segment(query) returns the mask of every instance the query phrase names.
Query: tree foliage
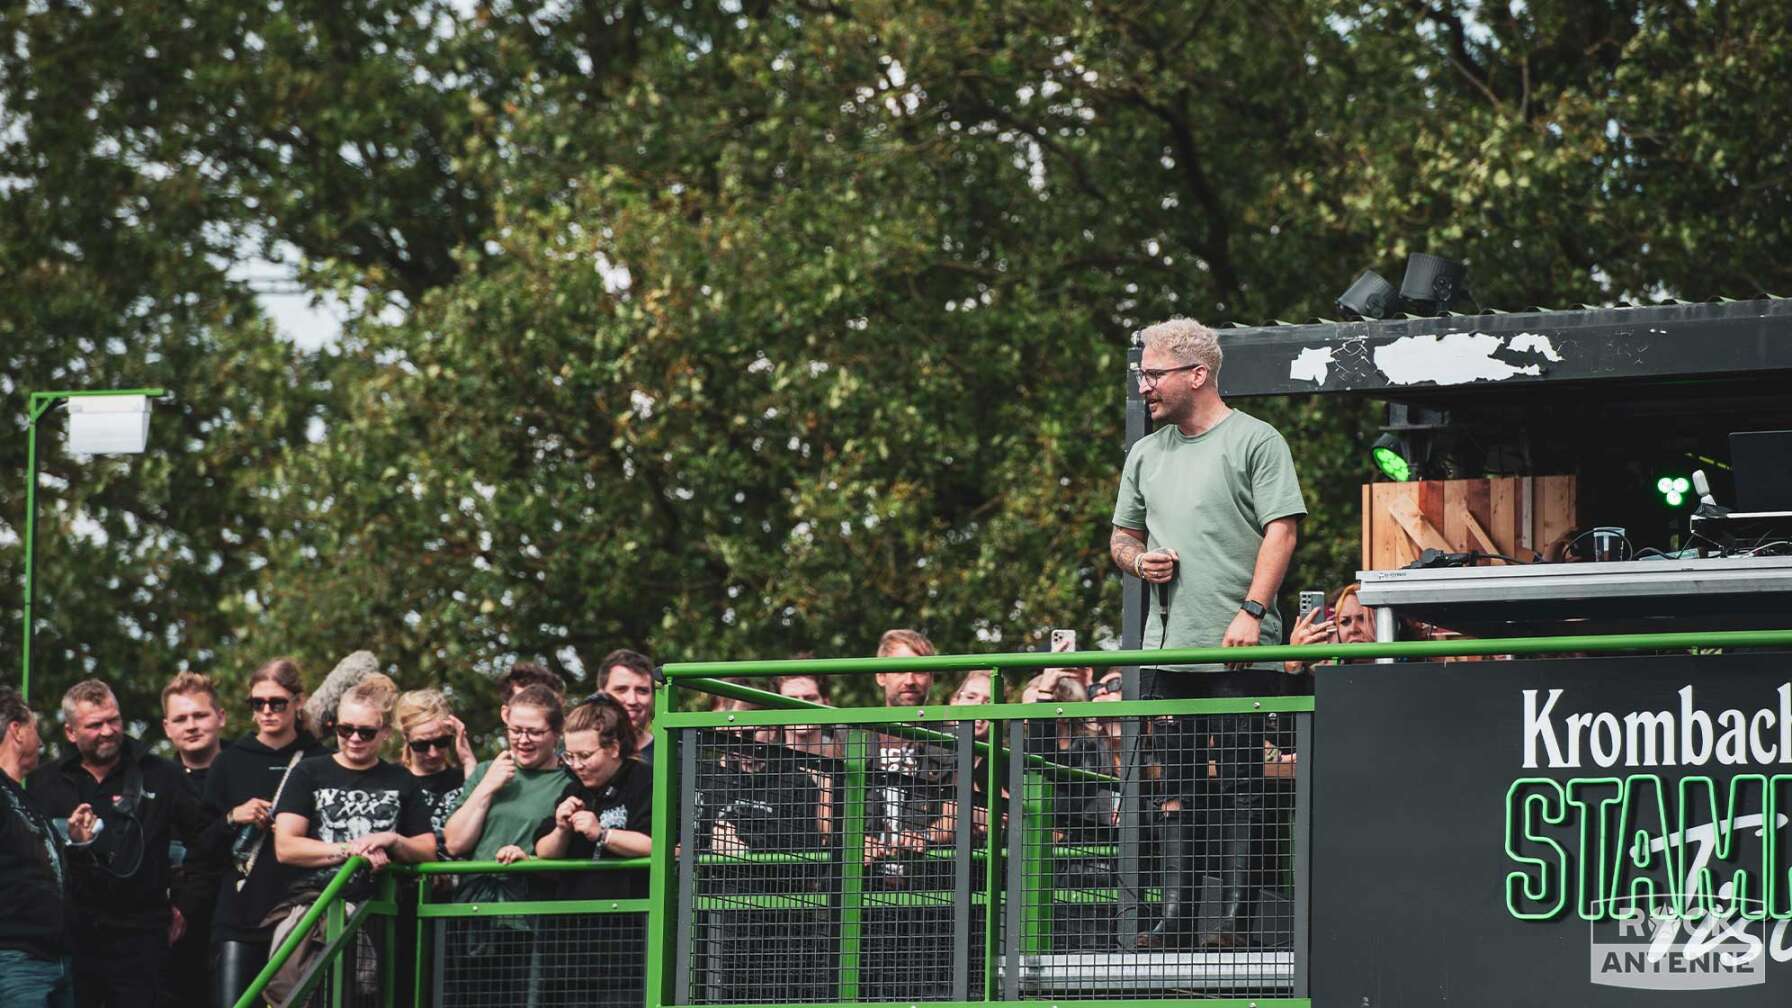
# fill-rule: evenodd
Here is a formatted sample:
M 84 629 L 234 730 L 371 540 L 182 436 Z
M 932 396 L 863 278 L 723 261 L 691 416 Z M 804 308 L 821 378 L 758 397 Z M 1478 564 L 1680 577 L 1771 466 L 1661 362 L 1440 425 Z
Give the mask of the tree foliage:
M 1785 4 L 1188 2 L 578 4 L 197 1 L 180 6 L 96 2 L 0 13 L 13 54 L 3 73 L 1 319 L 8 389 L 160 381 L 177 392 L 151 457 L 123 465 L 51 456 L 38 663 L 56 689 L 89 670 L 131 680 L 139 704 L 180 664 L 238 679 L 259 658 L 292 651 L 319 668 L 353 647 L 373 647 L 407 685 L 437 680 L 477 693 L 481 677 L 515 656 L 542 656 L 576 677 L 615 645 L 670 658 L 864 654 L 884 626 L 920 625 L 948 650 L 1024 647 L 1055 625 L 1117 637 L 1119 583 L 1105 559 L 1129 334 L 1168 314 L 1250 322 L 1320 315 L 1356 271 L 1426 249 L 1467 258 L 1483 303 L 1508 307 L 1675 294 L 1694 298 L 1787 289 L 1789 141 L 1768 123 L 1792 100 Z M 1339 401 L 1244 402 L 1290 436 L 1313 509 L 1288 589 L 1338 583 L 1354 569 L 1366 407 Z M 241 277 L 255 257 L 290 263 L 300 283 L 356 306 L 339 345 L 304 353 L 275 338 Z M 18 529 L 23 494 L 0 487 L 0 515 Z

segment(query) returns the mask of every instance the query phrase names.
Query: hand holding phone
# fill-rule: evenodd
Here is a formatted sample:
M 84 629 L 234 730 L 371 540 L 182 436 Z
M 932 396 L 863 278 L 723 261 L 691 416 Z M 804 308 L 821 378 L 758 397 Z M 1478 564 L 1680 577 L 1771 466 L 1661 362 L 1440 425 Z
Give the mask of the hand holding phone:
M 1325 593 L 1321 591 L 1304 590 L 1299 593 L 1298 614 L 1297 618 L 1302 619 L 1306 618 L 1309 612 L 1317 611 L 1317 615 L 1313 617 L 1313 623 L 1327 619 Z

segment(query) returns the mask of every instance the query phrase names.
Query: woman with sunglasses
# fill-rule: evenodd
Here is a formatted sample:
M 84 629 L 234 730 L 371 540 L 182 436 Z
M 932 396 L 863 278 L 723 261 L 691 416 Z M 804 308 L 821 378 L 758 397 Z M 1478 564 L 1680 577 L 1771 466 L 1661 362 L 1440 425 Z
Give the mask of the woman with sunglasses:
M 403 693 L 397 700 L 394 717 L 405 746 L 400 755 L 402 765 L 416 777 L 430 811 L 431 827 L 436 837 L 438 859 L 446 856 L 443 844 L 443 828 L 457 801 L 466 778 L 477 767 L 478 761 L 473 752 L 464 726 L 453 713 L 447 697 L 438 690 L 424 689 Z
M 381 759 L 378 753 L 389 735 L 395 692 L 385 685 L 365 681 L 347 692 L 338 706 L 335 730 L 340 743 L 336 753 L 301 761 L 275 809 L 275 851 L 283 863 L 312 870 L 298 888 L 315 881 L 320 890 L 340 865 L 355 855 L 367 858 L 376 872 L 394 860 L 411 863 L 434 860 L 435 845 L 420 787 L 408 772 Z
M 217 1004 L 233 1005 L 264 965 L 270 952 L 272 927 L 262 921 L 291 885 L 298 872 L 277 862 L 269 836 L 274 795 L 295 761 L 328 752 L 298 725 L 298 713 L 305 697 L 298 666 L 289 658 L 276 658 L 256 669 L 249 679 L 249 708 L 254 730 L 224 747 L 210 768 L 204 799 L 208 812 L 216 817 L 220 837 L 216 850 L 232 844 L 237 866 L 225 868 L 225 882 L 219 889 L 213 928 Z M 246 878 L 240 871 L 250 853 L 255 856 Z

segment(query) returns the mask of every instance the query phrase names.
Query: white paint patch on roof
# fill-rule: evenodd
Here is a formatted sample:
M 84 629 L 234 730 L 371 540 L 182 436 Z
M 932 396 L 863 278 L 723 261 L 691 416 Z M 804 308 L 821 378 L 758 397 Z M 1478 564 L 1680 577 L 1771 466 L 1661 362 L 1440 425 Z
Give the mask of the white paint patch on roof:
M 1515 352 L 1535 352 L 1551 362 L 1561 362 L 1563 358 L 1546 335 L 1534 333 L 1520 333 L 1513 336 L 1508 348 Z
M 1376 366 L 1392 385 L 1409 385 L 1427 383 L 1454 385 L 1483 381 L 1498 381 L 1521 375 L 1537 376 L 1541 374 L 1541 365 L 1517 366 L 1492 357 L 1502 346 L 1502 340 L 1496 335 L 1472 332 L 1403 337 L 1374 350 L 1373 357 Z
M 1333 360 L 1333 348 L 1329 347 L 1304 348 L 1297 357 L 1291 362 L 1289 376 L 1290 380 L 1307 380 L 1321 385 L 1325 382 L 1329 367 Z

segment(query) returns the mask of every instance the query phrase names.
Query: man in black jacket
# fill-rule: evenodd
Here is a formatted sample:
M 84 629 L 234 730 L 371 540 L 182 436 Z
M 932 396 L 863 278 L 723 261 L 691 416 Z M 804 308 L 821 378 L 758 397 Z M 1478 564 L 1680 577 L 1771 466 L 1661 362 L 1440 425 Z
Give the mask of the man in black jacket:
M 30 774 L 28 781 L 34 799 L 52 817 L 65 816 L 82 804 L 91 805 L 101 822 L 90 866 L 76 865 L 71 874 L 73 901 L 73 971 L 77 1004 L 84 1008 L 145 1005 L 147 988 L 163 989 L 162 978 L 170 944 L 184 931 L 185 915 L 170 902 L 170 839 L 178 839 L 190 848 L 199 848 L 207 820 L 177 765 L 148 753 L 142 744 L 126 736 L 116 698 L 105 683 L 91 678 L 70 688 L 62 702 L 66 737 L 77 751 Z
M 183 1005 L 203 1005 L 211 996 L 213 909 L 223 877 L 229 836 L 221 816 L 210 816 L 205 849 L 193 849 L 177 840 L 171 846 L 173 903 L 185 914 L 184 932 L 171 948 L 165 980 L 168 999 Z M 174 676 L 162 690 L 163 728 L 175 752 L 188 791 L 203 803 L 207 777 L 220 752 L 220 738 L 227 719 L 210 678 L 187 670 Z
M 60 1008 L 70 1002 L 69 951 L 63 841 L 52 821 L 16 783 L 36 767 L 41 746 L 36 719 L 16 690 L 0 687 L 0 1004 L 15 1008 Z M 75 847 L 91 843 L 95 816 L 90 806 L 80 805 L 71 811 L 66 828 Z

